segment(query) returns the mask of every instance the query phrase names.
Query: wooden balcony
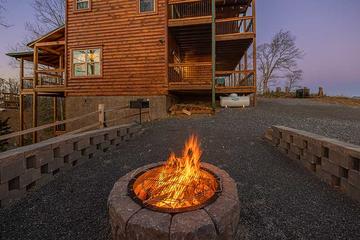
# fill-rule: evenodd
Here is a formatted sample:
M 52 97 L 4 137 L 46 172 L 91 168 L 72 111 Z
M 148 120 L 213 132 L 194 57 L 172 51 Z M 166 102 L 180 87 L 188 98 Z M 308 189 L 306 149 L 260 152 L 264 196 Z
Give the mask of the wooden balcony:
M 211 11 L 211 0 L 169 0 L 168 5 L 168 27 L 175 27 L 193 25 L 210 24 L 212 20 Z
M 208 62 L 199 62 L 197 63 L 179 63 L 169 64 L 168 81 L 169 79 L 169 89 L 172 90 L 211 90 L 212 68 L 212 64 Z
M 210 91 L 212 87 L 212 67 L 211 63 L 185 63 L 169 64 L 169 72 L 168 76 L 169 82 L 169 90 L 174 91 L 191 91 L 206 90 Z M 254 77 L 255 75 L 253 70 L 235 70 L 233 71 L 216 71 L 216 93 L 252 93 L 256 91 L 255 82 Z
M 255 80 L 255 74 L 254 70 L 236 70 L 232 71 L 216 71 L 216 93 L 253 93 L 256 91 Z
M 216 41 L 242 40 L 247 39 L 251 39 L 255 36 L 253 28 L 253 23 L 254 21 L 252 16 L 245 16 L 243 17 L 238 17 L 219 19 L 216 20 Z
M 22 93 L 30 93 L 36 91 L 34 92 L 45 93 L 53 93 L 64 92 L 65 90 L 64 73 L 64 69 L 59 69 L 50 68 L 46 69 L 36 70 L 36 82 L 34 77 L 22 77 L 21 79 L 20 88 Z

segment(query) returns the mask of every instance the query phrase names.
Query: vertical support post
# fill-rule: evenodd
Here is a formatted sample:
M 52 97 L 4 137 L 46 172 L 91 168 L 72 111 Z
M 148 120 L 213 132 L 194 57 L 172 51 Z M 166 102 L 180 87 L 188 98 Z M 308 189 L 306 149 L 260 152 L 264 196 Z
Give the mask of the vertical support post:
M 20 131 L 23 131 L 24 129 L 24 101 L 23 99 L 24 97 L 21 92 L 19 95 L 19 101 L 20 115 L 20 119 L 19 117 L 20 123 Z M 22 134 L 19 138 L 19 145 L 22 146 L 24 145 L 24 137 Z
M 59 69 L 64 69 L 63 62 L 63 55 L 60 55 L 59 58 Z M 57 83 L 60 85 L 64 84 L 64 79 L 63 81 L 64 75 L 64 71 L 63 73 L 59 73 L 61 74 L 61 78 L 59 79 L 57 79 Z
M 33 61 L 34 67 L 34 71 L 33 75 L 34 73 L 33 80 L 34 80 L 33 83 L 33 87 L 35 90 L 37 83 L 38 85 L 38 48 L 35 44 L 34 51 Z
M 104 104 L 100 104 L 98 105 L 99 117 L 99 126 L 100 128 L 104 128 L 105 126 L 105 106 Z
M 53 122 L 56 122 L 58 120 L 57 115 L 58 104 L 57 103 L 57 97 L 55 97 L 57 96 L 53 97 Z M 54 126 L 54 135 L 56 135 L 57 130 L 57 126 Z
M 20 131 L 24 130 L 24 104 L 22 92 L 24 87 L 23 80 L 24 82 L 24 60 L 22 57 L 20 60 L 20 85 L 19 104 L 19 112 L 20 116 L 19 117 Z M 19 138 L 19 145 L 22 146 L 23 146 L 24 142 L 24 137 L 22 134 Z
M 36 91 L 34 91 L 33 96 L 32 102 L 33 108 L 32 107 L 33 121 L 33 128 L 37 127 L 37 121 L 38 115 L 37 117 L 38 113 L 37 115 L 38 105 L 37 107 L 38 98 L 37 100 L 38 95 Z M 33 143 L 36 143 L 37 141 L 37 133 L 35 130 L 33 133 Z
M 24 82 L 24 60 L 22 57 L 20 60 L 20 91 L 22 91 L 24 87 L 23 80 Z
M 253 64 L 254 76 L 253 74 L 254 79 L 253 82 L 255 91 L 254 93 L 253 100 L 253 104 L 254 108 L 256 105 L 257 83 L 257 64 L 256 53 L 257 49 L 256 42 L 256 0 L 252 0 L 252 7 L 253 25 L 254 38 L 253 41 Z
M 214 111 L 216 107 L 216 85 L 215 87 L 216 81 L 216 9 L 215 0 L 210 0 L 212 1 L 211 5 L 212 13 L 212 107 Z

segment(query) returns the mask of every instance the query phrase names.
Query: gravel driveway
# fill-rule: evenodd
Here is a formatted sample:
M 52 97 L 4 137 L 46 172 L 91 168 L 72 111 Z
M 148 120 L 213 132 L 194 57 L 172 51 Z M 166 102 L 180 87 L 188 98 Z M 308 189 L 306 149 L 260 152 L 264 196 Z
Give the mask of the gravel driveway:
M 148 124 L 143 134 L 124 144 L 116 151 L 105 153 L 102 158 L 92 160 L 58 177 L 57 179 L 10 208 L 0 210 L 1 239 L 110 239 L 106 206 L 106 201 L 113 184 L 121 176 L 133 169 L 148 163 L 165 160 L 171 150 L 180 151 L 186 138 L 191 133 L 196 133 L 200 136 L 204 152 L 203 160 L 214 164 L 229 172 L 237 182 L 241 204 L 240 233 L 239 239 L 360 239 L 360 204 L 351 200 L 343 194 L 333 189 L 305 170 L 300 168 L 263 141 L 261 137 L 267 127 L 276 124 L 297 128 L 340 139 L 360 145 L 360 108 L 330 105 L 304 100 L 273 100 L 261 99 L 257 108 L 241 109 L 224 109 L 212 117 L 173 118 Z

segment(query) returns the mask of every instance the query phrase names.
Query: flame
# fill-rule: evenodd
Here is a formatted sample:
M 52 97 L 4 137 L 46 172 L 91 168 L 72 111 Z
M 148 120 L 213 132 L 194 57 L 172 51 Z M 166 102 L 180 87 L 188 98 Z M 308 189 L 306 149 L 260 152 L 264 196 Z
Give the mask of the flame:
M 177 157 L 175 153 L 171 153 L 167 161 L 163 166 L 150 170 L 139 177 L 134 184 L 134 193 L 142 200 L 144 204 L 149 204 L 161 208 L 161 207 L 172 208 L 182 208 L 199 205 L 214 195 L 217 187 L 217 182 L 213 175 L 202 169 L 200 164 L 202 152 L 198 138 L 194 135 L 191 135 L 185 144 L 181 157 Z

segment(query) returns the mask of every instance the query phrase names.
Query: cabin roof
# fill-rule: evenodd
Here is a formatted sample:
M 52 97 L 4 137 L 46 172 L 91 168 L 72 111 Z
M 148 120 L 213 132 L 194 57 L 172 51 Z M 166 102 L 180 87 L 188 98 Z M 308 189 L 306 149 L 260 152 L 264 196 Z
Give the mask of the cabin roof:
M 58 40 L 64 38 L 65 34 L 65 25 L 63 25 L 51 31 L 35 40 L 27 44 L 27 46 L 33 48 L 36 43 L 43 42 L 57 41 Z
M 38 56 L 38 60 L 40 64 L 42 64 L 50 66 L 56 66 L 58 60 L 57 56 L 55 56 L 46 52 L 39 50 Z M 27 61 L 33 62 L 34 57 L 34 53 L 31 49 L 30 51 L 16 52 L 6 53 L 7 56 L 12 57 L 18 59 L 22 58 Z

